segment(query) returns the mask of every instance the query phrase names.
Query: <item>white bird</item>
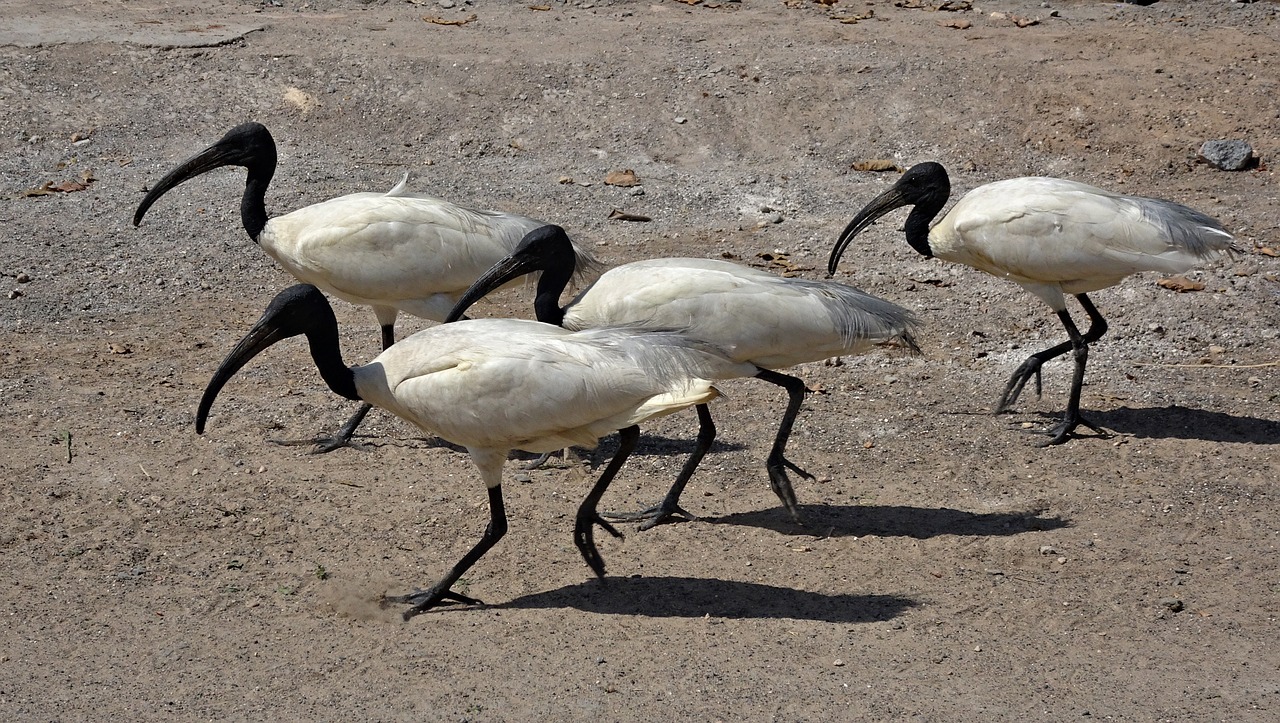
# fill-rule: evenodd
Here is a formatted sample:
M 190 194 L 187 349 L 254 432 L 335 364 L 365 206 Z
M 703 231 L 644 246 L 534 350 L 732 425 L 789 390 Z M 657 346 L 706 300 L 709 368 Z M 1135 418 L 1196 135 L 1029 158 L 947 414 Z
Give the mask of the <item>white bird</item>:
M 594 447 L 598 439 L 616 430 L 622 432 L 619 450 L 578 510 L 575 523 L 575 544 L 594 573 L 604 576 L 604 564 L 593 541 L 593 524 L 620 536 L 595 510 L 599 499 L 636 443 L 639 423 L 691 406 L 705 404 L 719 394 L 711 381 L 752 373 L 750 365 L 732 362 L 718 349 L 678 333 L 605 328 L 577 333 L 534 321 L 507 319 L 471 320 L 424 329 L 392 346 L 367 365 L 351 368 L 341 361 L 336 318 L 326 298 L 312 285 L 296 285 L 278 294 L 259 321 L 223 361 L 203 394 L 196 417 L 196 431 L 202 434 L 210 408 L 225 383 L 253 357 L 284 338 L 305 334 L 321 377 L 337 395 L 378 405 L 429 433 L 466 447 L 488 491 L 491 519 L 480 541 L 434 587 L 386 601 L 411 604 L 405 619 L 449 600 L 471 605 L 479 602 L 451 591 L 451 586 L 507 532 L 501 485 L 502 468 L 511 448 L 543 453 L 571 445 Z
M 785 448 L 806 391 L 802 380 L 774 370 L 841 355 L 859 354 L 879 343 L 900 343 L 914 350 L 911 312 L 845 284 L 782 277 L 722 260 L 691 258 L 664 258 L 629 263 L 609 270 L 562 309 L 558 301 L 572 275 L 575 260 L 569 238 L 561 227 L 550 225 L 531 231 L 508 257 L 497 263 L 464 294 L 448 319 L 458 319 L 473 302 L 520 275 L 541 270 L 535 301 L 536 319 L 572 330 L 619 326 L 674 329 L 725 350 L 733 360 L 752 364 L 757 370 L 747 374 L 783 387 L 790 397 L 766 465 L 772 488 L 795 520 L 799 520 L 795 497 L 786 469 L 813 478 L 784 457 Z M 699 406 L 700 430 L 693 455 L 662 502 L 641 512 L 614 517 L 642 521 L 645 529 L 679 514 L 693 518 L 677 504 L 684 487 L 717 432 L 705 406 Z
M 1099 340 L 1108 326 L 1086 293 L 1113 286 L 1127 276 L 1142 271 L 1182 273 L 1201 261 L 1235 250 L 1233 238 L 1217 220 L 1185 206 L 1165 200 L 1118 194 L 1070 180 L 1039 177 L 1016 178 L 983 185 L 968 193 L 930 230 L 930 223 L 946 204 L 951 188 L 944 166 L 929 161 L 910 168 L 895 185 L 867 204 L 844 229 L 830 255 L 828 272 L 834 274 L 841 256 L 856 235 L 880 217 L 901 206 L 914 205 L 905 225 L 906 241 L 922 255 L 960 263 L 1015 282 L 1050 306 L 1065 328 L 1070 340 L 1029 356 L 1011 376 L 995 408 L 996 414 L 1009 410 L 1033 375 L 1038 395 L 1041 390 L 1041 364 L 1072 350 L 1075 368 L 1067 409 L 1061 422 L 1049 430 L 1050 438 L 1043 446 L 1065 442 L 1080 424 L 1102 433 L 1078 413 L 1089 343 Z M 1074 295 L 1091 321 L 1089 329 L 1081 335 L 1066 309 L 1064 293 Z
M 217 142 L 179 165 L 153 186 L 136 209 L 133 222 L 136 227 L 153 203 L 173 187 L 213 169 L 231 165 L 248 169 L 241 205 L 242 223 L 249 236 L 300 282 L 313 284 L 329 294 L 355 304 L 371 306 L 380 325 L 383 350 L 394 344 L 394 325 L 399 312 L 440 322 L 473 280 L 513 249 L 523 235 L 544 222 L 513 214 L 465 208 L 437 198 L 405 192 L 407 176 L 388 193 L 354 193 L 325 201 L 268 219 L 264 197 L 277 165 L 277 147 L 266 126 L 250 122 L 232 128 Z M 321 440 L 315 451 L 328 451 L 346 445 L 370 407 L 365 404 L 333 438 Z M 574 247 L 579 270 L 594 264 L 587 251 Z

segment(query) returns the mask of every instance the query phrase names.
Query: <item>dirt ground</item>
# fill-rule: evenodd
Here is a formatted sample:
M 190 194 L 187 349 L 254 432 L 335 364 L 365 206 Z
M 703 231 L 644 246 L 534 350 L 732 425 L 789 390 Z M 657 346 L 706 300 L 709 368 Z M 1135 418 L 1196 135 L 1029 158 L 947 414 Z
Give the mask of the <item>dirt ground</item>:
M 274 1 L 257 3 L 1 1 L 0 41 L 0 360 L 3 489 L 0 501 L 0 717 L 6 720 L 253 719 L 372 720 L 980 720 L 1273 721 L 1280 717 L 1280 446 L 1280 203 L 1273 169 L 1280 147 L 1280 4 L 1163 0 L 1147 7 L 1107 2 L 996 0 L 935 12 L 942 0 L 571 2 Z M 468 573 L 461 588 L 488 606 L 444 609 L 404 622 L 378 598 L 433 582 L 476 541 L 487 518 L 485 493 L 466 455 L 377 410 L 363 427 L 362 448 L 321 455 L 270 443 L 334 429 L 354 407 L 323 388 L 301 343 L 278 345 L 225 388 L 203 437 L 193 431 L 195 405 L 215 366 L 290 278 L 245 236 L 237 214 L 243 171 L 215 172 L 169 193 L 136 229 L 129 222 L 143 191 L 172 166 L 246 119 L 267 124 L 281 149 L 268 209 L 278 213 L 349 192 L 388 189 L 407 171 L 412 190 L 559 222 L 610 264 L 668 255 L 723 257 L 816 279 L 842 226 L 895 175 L 851 170 L 862 159 L 946 163 L 957 193 L 998 178 L 1046 174 L 1185 203 L 1223 220 L 1245 252 L 1187 274 L 1205 288 L 1181 294 L 1142 274 L 1092 296 L 1112 327 L 1092 349 L 1082 408 L 1114 434 L 1041 449 L 1034 434 L 1064 408 L 1071 363 L 1047 365 L 1043 400 L 1028 393 L 1010 416 L 988 414 L 1003 381 L 1024 356 L 1064 338 L 1053 314 L 1014 284 L 916 255 L 902 240 L 901 212 L 861 235 L 836 277 L 920 312 L 922 357 L 882 352 L 794 369 L 811 387 L 789 454 L 818 479 L 795 481 L 806 525 L 792 524 L 769 489 L 763 463 L 784 397 L 759 381 L 732 382 L 716 408 L 721 436 L 684 498 L 700 519 L 599 541 L 610 575 L 596 581 L 572 545 L 573 511 L 616 444 L 608 438 L 583 467 L 508 468 L 509 535 Z M 630 510 L 659 499 L 692 446 L 694 414 L 654 422 L 602 507 Z M 370 310 L 337 302 L 348 360 L 376 354 L 378 333 Z M 1201 142 L 1217 138 L 1249 140 L 1260 163 L 1231 174 L 1196 161 Z M 512 293 L 476 307 L 475 314 L 529 314 L 531 297 Z M 640 187 L 604 185 L 607 172 L 633 169 Z M 608 220 L 613 209 L 651 217 L 647 224 Z M 402 318 L 401 336 L 429 323 Z

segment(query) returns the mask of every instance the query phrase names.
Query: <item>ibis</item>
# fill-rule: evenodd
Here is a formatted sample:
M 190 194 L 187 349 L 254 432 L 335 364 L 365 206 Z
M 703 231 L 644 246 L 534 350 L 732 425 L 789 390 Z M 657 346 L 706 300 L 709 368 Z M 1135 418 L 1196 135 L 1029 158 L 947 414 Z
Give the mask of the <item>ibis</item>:
M 620 430 L 620 448 L 577 511 L 574 532 L 575 545 L 596 575 L 604 576 L 605 567 L 593 540 L 594 525 L 621 536 L 596 510 L 597 503 L 635 445 L 641 422 L 694 405 L 704 405 L 719 394 L 713 381 L 752 373 L 752 366 L 728 359 L 721 350 L 680 333 L 629 329 L 601 329 L 573 332 L 531 320 L 481 319 L 429 327 L 394 344 L 365 366 L 347 367 L 341 358 L 336 318 L 325 296 L 315 286 L 300 284 L 280 292 L 254 326 L 222 362 L 206 388 L 197 410 L 196 430 L 202 434 L 216 396 L 232 376 L 255 356 L 288 337 L 305 335 L 322 380 L 338 395 L 378 406 L 430 433 L 467 449 L 489 494 L 490 520 L 479 542 L 436 584 L 425 590 L 385 599 L 389 602 L 410 604 L 405 619 L 447 602 L 478 605 L 478 601 L 453 591 L 451 586 L 506 534 L 507 524 L 501 486 L 503 465 L 511 448 L 543 453 L 571 445 L 594 446 L 599 438 Z
M 1031 355 L 1013 372 L 995 406 L 996 414 L 1010 410 L 1030 378 L 1035 377 L 1037 394 L 1041 392 L 1041 366 L 1047 361 L 1072 351 L 1075 366 L 1068 403 L 1061 421 L 1048 430 L 1049 439 L 1042 446 L 1064 443 L 1081 424 L 1101 434 L 1101 430 L 1081 416 L 1079 406 L 1089 346 L 1104 335 L 1108 325 L 1087 294 L 1116 284 L 1129 275 L 1144 271 L 1183 273 L 1199 263 L 1235 249 L 1233 238 L 1219 221 L 1183 205 L 1166 200 L 1119 194 L 1071 180 L 1041 177 L 1024 177 L 989 183 L 970 191 L 930 228 L 950 196 L 950 181 L 944 166 L 931 161 L 913 166 L 890 188 L 868 203 L 843 230 L 829 257 L 828 272 L 834 274 L 842 255 L 857 234 L 886 213 L 907 205 L 914 206 L 905 223 L 906 241 L 920 254 L 962 264 L 1017 283 L 1053 309 L 1066 331 L 1069 340 Z M 1075 296 L 1091 325 L 1081 334 L 1066 307 L 1065 294 Z
M 442 320 L 466 288 L 484 271 L 511 251 L 526 232 L 542 225 L 540 221 L 514 214 L 467 208 L 433 197 L 406 192 L 407 176 L 387 193 L 364 192 L 344 195 L 268 219 L 264 197 L 277 165 L 277 147 L 266 126 L 251 122 L 234 127 L 215 143 L 174 168 L 152 187 L 136 209 L 133 222 L 137 227 L 151 206 L 169 190 L 192 178 L 224 166 L 242 166 L 248 171 L 241 203 L 241 218 L 246 233 L 299 282 L 314 284 L 323 291 L 351 303 L 371 306 L 380 326 L 383 350 L 394 344 L 394 325 L 399 312 L 434 321 Z M 346 445 L 370 408 L 365 404 L 332 438 L 320 439 L 315 451 L 326 452 Z M 575 246 L 578 268 L 585 271 L 593 262 L 589 253 Z
M 800 521 L 788 469 L 811 480 L 812 476 L 785 458 L 785 448 L 806 392 L 802 380 L 776 371 L 796 364 L 861 353 L 878 344 L 899 343 L 914 350 L 913 314 L 899 306 L 838 282 L 786 278 L 723 260 L 692 258 L 662 258 L 629 263 L 610 269 L 563 308 L 559 300 L 574 270 L 573 246 L 563 228 L 549 224 L 529 232 L 510 255 L 496 264 L 464 293 L 448 319 L 457 319 L 482 296 L 523 274 L 541 270 L 534 305 L 537 320 L 575 330 L 617 326 L 675 329 L 725 350 L 734 361 L 748 362 L 757 369 L 749 375 L 785 388 L 789 399 L 766 464 L 771 486 L 794 520 Z M 664 499 L 653 507 L 616 518 L 636 520 L 646 529 L 678 515 L 694 517 L 679 506 L 679 498 L 692 472 L 713 441 L 716 431 L 706 406 L 698 406 L 700 429 L 694 453 Z

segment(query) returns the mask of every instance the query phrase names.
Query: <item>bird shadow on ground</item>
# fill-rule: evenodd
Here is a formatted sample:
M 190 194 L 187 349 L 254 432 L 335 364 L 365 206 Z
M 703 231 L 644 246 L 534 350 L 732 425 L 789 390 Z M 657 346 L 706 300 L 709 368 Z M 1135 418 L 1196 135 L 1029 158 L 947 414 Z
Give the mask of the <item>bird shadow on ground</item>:
M 658 618 L 703 618 L 800 619 L 836 623 L 866 623 L 890 620 L 918 603 L 902 596 L 865 594 L 825 594 L 757 583 L 683 577 L 632 577 L 591 580 L 557 589 L 522 596 L 503 604 L 488 607 L 515 609 L 572 608 L 587 612 L 616 615 L 640 615 Z
M 720 517 L 700 518 L 703 522 L 757 527 L 792 536 L 841 537 L 873 535 L 883 537 L 906 537 L 922 539 L 946 535 L 975 536 L 1004 536 L 1070 527 L 1071 521 L 1058 517 L 1042 517 L 1042 510 L 990 513 L 975 513 L 945 508 L 923 508 L 907 506 L 813 505 L 798 505 L 803 524 L 797 524 L 780 508 L 732 514 Z
M 1086 413 L 1090 421 L 1123 434 L 1141 438 L 1154 438 L 1191 439 L 1215 442 L 1229 442 L 1263 444 L 1280 444 L 1280 421 L 1195 409 L 1174 405 L 1166 407 L 1136 408 L 1123 407 L 1107 411 L 1094 411 Z

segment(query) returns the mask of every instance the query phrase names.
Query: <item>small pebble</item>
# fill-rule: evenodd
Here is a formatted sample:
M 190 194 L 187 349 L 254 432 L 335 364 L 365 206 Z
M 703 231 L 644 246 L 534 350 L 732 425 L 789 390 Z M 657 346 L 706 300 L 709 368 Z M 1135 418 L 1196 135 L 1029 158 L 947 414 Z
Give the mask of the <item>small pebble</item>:
M 29 283 L 32 279 L 27 273 L 23 272 L 17 275 L 15 279 L 17 283 L 22 284 Z
M 1174 598 L 1165 598 L 1160 601 L 1160 603 L 1163 607 L 1174 613 L 1181 612 L 1184 608 L 1184 603 L 1180 599 Z

